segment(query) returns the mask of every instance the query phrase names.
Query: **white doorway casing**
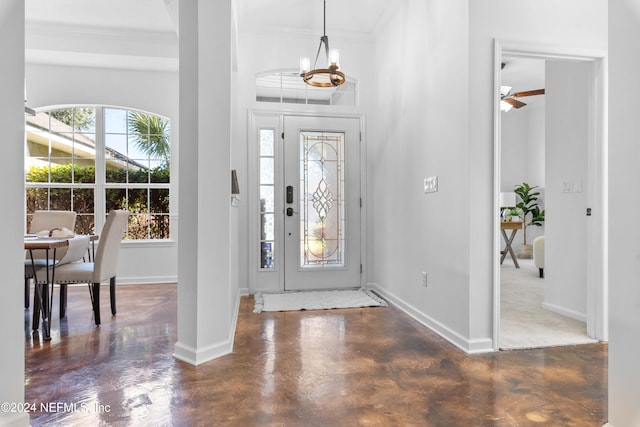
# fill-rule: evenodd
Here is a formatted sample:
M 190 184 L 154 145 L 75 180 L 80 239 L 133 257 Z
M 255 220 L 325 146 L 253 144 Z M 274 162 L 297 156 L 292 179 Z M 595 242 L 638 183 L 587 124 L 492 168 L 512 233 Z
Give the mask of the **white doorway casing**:
M 504 56 L 533 58 L 547 60 L 583 62 L 590 66 L 590 82 L 587 96 L 588 102 L 587 159 L 587 181 L 586 188 L 588 204 L 592 209 L 593 214 L 587 223 L 587 305 L 586 309 L 587 335 L 602 341 L 608 340 L 607 309 L 608 305 L 607 292 L 607 219 L 607 168 L 606 106 L 607 98 L 606 69 L 606 53 L 601 51 L 558 47 L 538 46 L 526 43 L 495 40 L 494 47 L 494 213 L 499 211 L 500 178 L 502 169 L 501 160 L 501 114 L 499 109 L 501 76 L 501 66 Z M 500 310 L 500 271 L 499 254 L 501 247 L 499 218 L 496 214 L 494 224 L 493 287 L 494 291 L 493 330 L 494 349 L 499 350 Z

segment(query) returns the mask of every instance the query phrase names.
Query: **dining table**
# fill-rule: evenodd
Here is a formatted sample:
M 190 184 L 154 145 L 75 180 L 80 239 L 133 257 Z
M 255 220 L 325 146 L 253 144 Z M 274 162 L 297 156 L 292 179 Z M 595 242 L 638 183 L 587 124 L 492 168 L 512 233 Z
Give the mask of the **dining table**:
M 40 326 L 40 315 L 42 315 L 42 325 L 43 339 L 47 341 L 51 340 L 51 315 L 53 298 L 53 286 L 55 282 L 55 271 L 57 250 L 69 246 L 69 240 L 74 237 L 40 237 L 34 234 L 25 234 L 24 239 L 24 249 L 28 251 L 29 255 L 27 260 L 31 265 L 35 288 L 34 293 L 34 297 L 32 321 L 32 328 L 33 332 L 37 332 Z M 43 250 L 45 254 L 45 265 L 36 266 L 36 261 L 33 256 L 33 250 Z M 95 241 L 98 240 L 98 235 L 90 235 L 91 246 L 88 252 L 88 258 L 91 262 L 95 256 Z M 43 282 L 38 278 L 38 273 L 45 274 L 47 279 Z M 51 298 L 50 296 L 49 287 L 51 287 Z

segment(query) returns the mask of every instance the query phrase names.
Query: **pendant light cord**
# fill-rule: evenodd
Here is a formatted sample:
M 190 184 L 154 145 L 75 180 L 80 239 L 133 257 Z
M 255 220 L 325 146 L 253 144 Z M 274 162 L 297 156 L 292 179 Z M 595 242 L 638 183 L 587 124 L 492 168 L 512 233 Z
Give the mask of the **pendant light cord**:
M 329 45 L 328 38 L 326 34 L 326 0 L 324 0 L 323 3 L 324 4 L 323 9 L 323 35 L 321 38 L 317 53 L 314 64 L 314 69 L 317 68 L 317 64 L 323 43 L 325 47 L 325 54 L 328 61 L 329 57 Z
M 323 34 L 325 38 L 326 36 L 326 0 L 324 0 L 323 17 Z

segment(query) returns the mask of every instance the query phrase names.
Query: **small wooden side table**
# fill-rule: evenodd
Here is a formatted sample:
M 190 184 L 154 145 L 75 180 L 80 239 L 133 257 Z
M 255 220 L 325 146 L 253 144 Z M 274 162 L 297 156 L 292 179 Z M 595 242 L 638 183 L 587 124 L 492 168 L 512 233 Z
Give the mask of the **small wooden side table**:
M 516 256 L 513 250 L 512 245 L 513 241 L 518 230 L 522 229 L 522 221 L 514 222 L 501 221 L 501 233 L 506 245 L 503 251 L 501 251 L 501 255 L 500 264 L 502 264 L 508 252 L 509 253 L 513 261 L 516 268 L 519 268 L 519 264 Z M 511 235 L 507 236 L 506 230 L 511 230 Z

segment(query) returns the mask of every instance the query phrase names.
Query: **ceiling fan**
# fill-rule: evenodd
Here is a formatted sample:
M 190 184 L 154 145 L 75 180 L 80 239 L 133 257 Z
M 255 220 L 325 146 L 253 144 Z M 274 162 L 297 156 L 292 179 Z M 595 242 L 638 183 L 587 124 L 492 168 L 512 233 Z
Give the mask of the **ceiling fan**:
M 545 94 L 545 89 L 539 89 L 524 91 L 516 92 L 512 94 L 511 93 L 512 86 L 500 86 L 500 90 L 501 98 L 500 107 L 502 111 L 508 111 L 512 108 L 518 109 L 523 107 L 527 105 L 527 104 L 515 98 L 520 98 L 530 96 L 541 95 Z M 501 70 L 504 69 L 507 64 L 503 61 L 501 64 Z
M 527 105 L 527 104 L 515 98 L 520 98 L 530 96 L 541 95 L 545 94 L 545 89 L 539 89 L 524 91 L 516 92 L 512 94 L 510 92 L 512 87 L 506 86 L 501 86 L 501 109 L 507 111 L 512 108 L 518 109 Z

